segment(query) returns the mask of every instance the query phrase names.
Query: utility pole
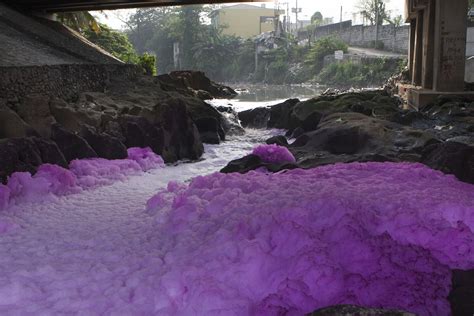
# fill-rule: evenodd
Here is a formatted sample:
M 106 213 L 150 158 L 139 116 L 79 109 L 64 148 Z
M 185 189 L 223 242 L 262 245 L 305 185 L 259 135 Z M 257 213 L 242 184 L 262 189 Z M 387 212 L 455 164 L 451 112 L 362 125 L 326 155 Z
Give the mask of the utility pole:
M 376 48 L 378 47 L 379 33 L 379 9 L 378 0 L 374 0 L 375 14 L 376 14 L 375 19 L 376 26 L 375 31 L 375 41 L 374 48 Z
M 343 11 L 343 7 L 341 4 L 340 11 L 340 30 L 342 33 L 342 27 Z
M 295 16 L 296 22 L 296 35 L 298 35 L 298 22 L 299 24 L 298 19 L 298 0 L 296 0 L 296 11 L 295 15 L 297 16 Z

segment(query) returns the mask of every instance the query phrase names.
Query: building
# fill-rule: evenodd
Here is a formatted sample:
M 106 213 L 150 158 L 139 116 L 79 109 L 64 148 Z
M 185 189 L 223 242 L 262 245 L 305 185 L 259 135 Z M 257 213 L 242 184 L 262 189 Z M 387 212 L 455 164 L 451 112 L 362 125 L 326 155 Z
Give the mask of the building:
M 223 34 L 228 35 L 233 35 L 245 38 L 251 38 L 265 32 L 274 31 L 275 27 L 279 20 L 279 16 L 285 12 L 270 8 L 266 8 L 265 5 L 259 6 L 244 4 L 238 4 L 231 6 L 226 6 L 212 12 L 211 17 L 212 24 L 217 28 L 223 28 Z

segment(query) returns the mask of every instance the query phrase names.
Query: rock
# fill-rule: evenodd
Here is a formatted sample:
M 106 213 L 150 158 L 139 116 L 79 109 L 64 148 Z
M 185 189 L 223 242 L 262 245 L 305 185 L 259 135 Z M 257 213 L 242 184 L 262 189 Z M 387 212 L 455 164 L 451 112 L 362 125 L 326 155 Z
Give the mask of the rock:
M 16 138 L 0 140 L 0 181 L 5 183 L 8 176 L 15 172 L 20 171 L 34 173 L 37 167 L 45 163 L 55 164 L 63 167 L 67 167 L 67 162 L 56 144 L 52 141 L 35 137 L 30 137 L 26 138 Z
M 202 156 L 204 149 L 199 132 L 188 110 L 188 105 L 185 101 L 186 99 L 170 99 L 155 106 L 154 111 L 155 118 L 153 123 L 161 127 L 164 133 L 164 147 L 162 155 L 165 162 L 173 162 L 179 160 L 188 159 L 195 160 Z M 224 131 L 220 128 L 218 132 L 222 140 L 225 136 Z M 220 118 L 220 113 L 216 110 L 212 108 L 213 113 L 217 112 Z M 202 101 L 196 99 L 197 101 L 202 102 Z
M 290 117 L 292 110 L 296 104 L 297 104 L 301 101 L 297 99 L 290 99 L 282 103 L 272 106 L 270 110 L 270 117 L 267 126 L 271 128 L 290 129 Z
M 5 138 L 14 138 L 23 137 L 36 136 L 37 134 L 32 127 L 25 123 L 18 115 L 18 114 L 6 106 L 4 105 L 0 105 L 0 139 Z
M 57 122 L 66 129 L 73 132 L 80 133 L 83 125 L 87 125 L 96 128 L 100 128 L 101 124 L 101 114 L 90 111 L 75 109 L 70 105 L 61 100 L 53 100 L 50 104 L 51 113 Z
M 182 90 L 187 89 L 191 89 L 196 91 L 200 91 L 204 91 L 214 98 L 231 98 L 236 96 L 237 94 L 232 88 L 222 85 L 216 83 L 207 78 L 203 72 L 197 71 L 174 71 L 167 75 L 163 75 L 157 76 L 157 78 L 161 84 L 165 85 L 169 88 L 171 87 L 175 87 Z M 200 96 L 204 96 L 202 92 Z M 197 93 L 199 96 L 199 92 Z
M 275 144 L 281 146 L 287 147 L 288 146 L 288 142 L 285 136 L 281 135 L 277 135 L 279 136 L 274 136 L 266 140 L 266 144 Z
M 270 109 L 266 107 L 257 108 L 240 112 L 237 114 L 240 120 L 243 127 L 260 129 L 267 128 L 267 125 L 270 118 Z
M 221 111 L 221 109 L 217 108 L 217 109 L 221 114 L 223 118 L 221 121 L 221 125 L 224 130 L 226 135 L 242 135 L 246 134 L 244 129 L 240 123 L 238 113 L 230 107 L 225 110 L 226 111 Z
M 470 146 L 465 144 L 454 142 L 444 142 L 427 146 L 424 151 L 421 160 L 421 162 L 434 169 L 439 170 L 445 173 L 455 175 L 459 180 L 474 184 L 474 146 Z
M 264 164 L 263 163 L 259 156 L 251 154 L 239 159 L 229 162 L 226 167 L 222 168 L 220 172 L 225 173 L 233 173 L 237 172 L 241 173 L 245 173 L 249 171 L 254 170 L 262 166 Z
M 120 119 L 120 124 L 125 141 L 125 144 L 128 148 L 133 147 L 141 147 L 139 148 L 149 147 L 156 153 L 161 155 L 163 152 L 165 144 L 165 135 L 163 129 L 158 125 L 153 124 L 143 117 L 128 115 L 122 115 Z
M 87 142 L 84 138 L 72 132 L 67 131 L 58 124 L 54 124 L 52 127 L 52 131 L 51 138 L 58 146 L 65 158 L 67 162 L 77 159 L 93 158 L 98 156 L 97 154 Z
M 127 149 L 123 143 L 117 138 L 112 136 L 105 133 L 100 133 L 87 126 L 83 126 L 82 130 L 81 135 L 87 142 L 97 154 L 99 157 L 107 159 L 123 159 L 127 158 Z
M 306 132 L 316 130 L 323 116 L 322 114 L 318 112 L 313 112 L 315 113 L 310 114 L 306 119 L 302 121 L 301 126 L 302 129 Z
M 212 106 L 196 98 L 186 98 L 180 97 L 178 98 L 173 98 L 166 101 L 167 104 L 174 104 L 174 106 L 180 105 L 180 106 L 184 105 L 187 110 L 187 114 L 191 116 L 201 134 L 202 141 L 206 142 L 213 141 L 210 143 L 216 143 L 217 139 L 214 134 L 214 130 L 219 135 L 219 142 L 225 139 L 226 134 L 225 127 L 225 118 L 219 111 Z M 217 127 L 215 127 L 214 122 L 209 118 L 214 118 L 217 123 Z M 211 126 L 213 130 L 210 130 Z
M 298 103 L 292 108 L 289 119 L 289 124 L 288 129 L 302 127 L 304 121 L 316 113 L 316 117 L 328 115 L 335 113 L 354 112 L 377 118 L 396 122 L 403 111 L 399 109 L 400 103 L 398 98 L 388 96 L 384 90 L 376 90 L 374 91 L 352 92 L 336 95 L 324 95 Z
M 298 127 L 296 128 L 290 133 L 289 138 L 294 139 L 299 137 L 305 133 L 305 131 L 302 127 Z M 290 132 L 289 130 L 288 132 Z
M 452 289 L 449 296 L 449 300 L 451 304 L 452 315 L 474 315 L 474 270 L 462 271 L 464 270 L 453 270 L 452 275 Z
M 213 99 L 213 96 L 208 92 L 203 90 L 199 90 L 197 91 L 196 92 L 196 97 L 202 100 L 209 100 Z
M 432 134 L 394 123 L 369 117 L 358 113 L 336 113 L 327 116 L 322 120 L 317 130 L 300 136 L 289 148 L 297 159 L 299 166 L 306 168 L 339 162 L 370 161 L 402 161 L 407 158 L 411 161 L 419 161 L 425 147 L 439 141 Z
M 259 168 L 265 168 L 272 172 L 278 172 L 284 170 L 294 169 L 298 167 L 296 164 L 288 162 L 276 163 L 267 163 L 263 162 L 259 156 L 251 154 L 240 159 L 234 160 L 228 163 L 220 172 L 225 173 L 246 173 L 250 171 L 255 170 Z
M 51 115 L 49 103 L 50 103 L 50 97 L 47 96 L 37 95 L 23 97 L 17 111 L 20 117 L 28 124 L 35 129 L 37 133 L 43 137 L 48 138 L 51 136 L 51 127 L 55 122 L 55 118 Z
M 474 135 L 465 135 L 463 136 L 456 136 L 446 140 L 449 142 L 453 142 L 465 144 L 467 145 L 474 146 Z
M 308 314 L 308 316 L 415 316 L 415 314 L 410 313 L 402 311 L 396 310 L 383 309 L 367 308 L 351 305 L 340 305 L 336 306 L 332 306 L 317 310 L 312 313 Z
M 219 133 L 219 124 L 215 118 L 211 117 L 205 117 L 194 120 L 200 134 L 202 142 L 212 144 L 219 144 L 221 140 Z

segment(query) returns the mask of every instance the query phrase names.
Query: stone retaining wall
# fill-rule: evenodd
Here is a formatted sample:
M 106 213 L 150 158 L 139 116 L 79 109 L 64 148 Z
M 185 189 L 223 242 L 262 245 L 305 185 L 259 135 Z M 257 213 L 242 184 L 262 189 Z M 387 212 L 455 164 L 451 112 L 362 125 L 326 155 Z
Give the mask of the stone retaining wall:
M 102 92 L 111 78 L 122 78 L 128 80 L 132 80 L 143 71 L 136 65 L 90 64 L 69 64 L 67 65 L 36 66 L 20 67 L 0 67 L 0 98 L 11 99 L 26 95 L 32 94 L 53 96 L 68 100 L 73 100 L 79 93 L 87 91 L 94 92 Z

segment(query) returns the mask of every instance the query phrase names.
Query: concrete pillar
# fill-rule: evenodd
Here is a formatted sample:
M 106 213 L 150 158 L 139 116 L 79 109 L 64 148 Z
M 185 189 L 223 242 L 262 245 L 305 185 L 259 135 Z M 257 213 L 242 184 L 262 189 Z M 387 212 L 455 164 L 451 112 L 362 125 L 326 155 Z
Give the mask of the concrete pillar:
M 434 80 L 433 65 L 434 61 L 435 35 L 435 3 L 431 2 L 432 3 L 428 3 L 423 11 L 423 44 L 422 77 L 422 87 L 426 89 L 432 89 L 434 85 Z
M 415 35 L 414 52 L 414 56 L 412 76 L 412 84 L 419 86 L 422 84 L 422 76 L 423 42 L 423 12 L 417 12 L 416 22 Z
M 413 18 L 410 22 L 410 27 L 409 44 L 408 63 L 408 67 L 410 75 L 410 78 L 413 78 L 414 64 L 414 53 L 415 47 L 416 27 L 416 22 Z
M 434 68 L 434 90 L 442 92 L 459 92 L 464 90 L 464 85 L 466 50 L 467 18 L 468 0 L 433 0 L 436 4 L 436 12 L 434 36 L 435 41 Z

